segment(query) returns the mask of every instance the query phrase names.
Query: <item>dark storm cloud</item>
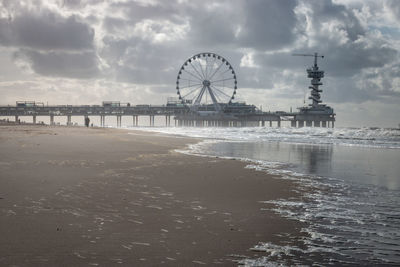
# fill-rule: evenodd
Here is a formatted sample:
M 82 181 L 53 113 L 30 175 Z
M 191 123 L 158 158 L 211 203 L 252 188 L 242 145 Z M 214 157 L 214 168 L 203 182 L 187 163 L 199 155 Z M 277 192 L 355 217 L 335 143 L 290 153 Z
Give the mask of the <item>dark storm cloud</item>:
M 0 45 L 13 48 L 15 52 L 13 58 L 19 62 L 23 62 L 23 67 L 29 65 L 31 70 L 38 74 L 45 76 L 58 77 L 79 78 L 77 79 L 96 77 L 99 73 L 99 62 L 96 54 L 94 42 L 94 30 L 77 15 L 65 15 L 60 9 L 59 12 L 51 10 L 38 1 L 33 5 L 28 5 L 34 3 L 29 3 L 8 2 L 2 6 L 6 8 L 9 15 L 7 19 L 4 18 L 0 19 Z M 63 3 L 75 6 L 81 5 L 80 1 L 68 1 Z
M 327 66 L 327 71 L 332 75 L 337 76 L 341 78 L 348 77 L 355 75 L 363 69 L 370 68 L 377 68 L 382 67 L 386 64 L 393 62 L 396 58 L 399 52 L 393 48 L 389 47 L 382 47 L 378 46 L 368 47 L 359 47 L 358 44 L 351 44 L 340 48 L 333 48 L 325 52 L 326 58 L 329 64 Z
M 294 31 L 296 22 L 296 18 L 294 12 L 294 8 L 296 5 L 296 1 L 289 0 L 273 1 L 254 0 L 252 1 L 246 1 L 243 7 L 244 24 L 243 24 L 238 37 L 238 42 L 244 46 L 261 50 L 269 50 L 279 48 L 289 45 L 293 42 L 295 38 Z
M 72 16 L 65 18 L 57 14 L 47 11 L 43 11 L 38 14 L 33 14 L 27 11 L 19 14 L 12 18 L 0 20 L 0 44 L 4 46 L 8 46 L 28 48 L 40 50 L 72 50 L 93 49 L 93 43 L 94 31 L 87 25 L 78 21 L 76 17 Z
M 14 57 L 29 62 L 34 72 L 46 76 L 60 77 L 79 78 L 91 78 L 97 76 L 99 73 L 98 64 L 96 56 L 93 52 L 74 53 L 60 52 L 41 52 L 23 49 L 13 55 Z

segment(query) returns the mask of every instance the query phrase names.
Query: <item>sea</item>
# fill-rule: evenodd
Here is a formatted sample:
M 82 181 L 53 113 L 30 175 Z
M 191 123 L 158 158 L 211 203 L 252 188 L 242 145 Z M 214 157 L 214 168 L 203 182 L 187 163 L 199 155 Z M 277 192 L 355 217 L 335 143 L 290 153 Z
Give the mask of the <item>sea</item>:
M 302 236 L 294 237 L 286 236 L 289 241 L 278 243 L 263 240 L 248 249 L 264 253 L 263 257 L 242 259 L 238 264 L 246 266 L 271 266 L 302 265 L 325 266 L 329 265 L 352 266 L 400 266 L 400 129 L 368 128 L 288 128 L 254 127 L 232 128 L 139 127 L 133 129 L 139 129 L 172 135 L 202 138 L 202 141 L 179 152 L 196 155 L 238 159 L 248 163 L 246 168 L 279 175 L 280 179 L 287 179 L 296 183 L 296 190 L 301 197 L 261 202 L 266 206 L 259 211 L 271 210 L 277 214 L 291 220 L 302 222 Z

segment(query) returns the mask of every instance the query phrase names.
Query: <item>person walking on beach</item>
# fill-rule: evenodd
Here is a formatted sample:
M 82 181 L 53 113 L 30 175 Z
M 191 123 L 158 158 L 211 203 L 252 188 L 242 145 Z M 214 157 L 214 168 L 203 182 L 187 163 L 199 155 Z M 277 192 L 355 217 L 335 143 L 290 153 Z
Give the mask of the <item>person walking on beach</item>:
M 88 127 L 89 127 L 90 120 L 88 116 L 85 116 L 85 126 Z

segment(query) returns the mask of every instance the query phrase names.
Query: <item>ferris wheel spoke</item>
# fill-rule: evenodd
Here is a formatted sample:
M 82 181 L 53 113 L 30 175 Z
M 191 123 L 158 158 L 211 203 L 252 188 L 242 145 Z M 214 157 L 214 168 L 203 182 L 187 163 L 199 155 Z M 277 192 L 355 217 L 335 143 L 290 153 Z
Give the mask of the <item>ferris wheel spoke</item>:
M 183 89 L 192 87 L 202 85 L 201 83 L 197 83 L 197 84 L 190 85 L 181 87 L 179 87 L 179 89 Z
M 197 80 L 182 78 L 177 79 L 180 80 L 184 80 L 190 82 L 188 83 L 193 82 L 197 82 L 200 80 L 196 79 Z
M 196 61 L 200 68 L 202 74 L 202 78 L 204 81 L 205 77 L 205 76 L 202 65 L 200 61 L 201 60 L 197 61 Z
M 190 64 L 195 71 L 199 76 L 199 77 L 203 77 L 202 76 L 190 61 Z
M 212 63 L 211 68 L 209 71 L 209 75 L 210 74 L 212 73 L 214 69 L 214 65 L 216 61 L 216 56 L 214 56 L 214 59 Z
M 232 80 L 236 79 L 232 77 L 233 78 L 219 79 L 221 80 L 211 81 L 209 82 L 213 83 L 222 82 L 225 81 Z
M 190 92 L 181 97 L 184 98 L 185 98 L 193 93 L 201 88 L 203 86 L 199 86 L 194 89 L 190 91 L 188 91 Z
M 197 79 L 201 81 L 204 80 L 202 78 L 198 77 L 192 73 L 184 69 L 182 70 L 184 71 Z
M 230 96 L 223 91 L 218 88 L 214 86 L 211 86 L 211 87 L 220 93 L 229 98 L 231 98 L 231 96 Z
M 222 66 L 223 64 L 224 66 L 225 62 L 222 62 L 219 66 L 213 73 L 210 77 L 211 80 L 215 74 Z
M 232 84 L 232 86 L 224 84 L 212 84 L 213 86 L 224 87 L 222 88 L 236 89 Z
M 206 62 L 205 67 L 205 79 L 209 78 L 208 77 L 208 57 L 205 57 Z
M 219 77 L 223 77 L 224 74 L 232 70 L 228 68 L 228 69 L 222 72 L 218 73 L 217 78 Z

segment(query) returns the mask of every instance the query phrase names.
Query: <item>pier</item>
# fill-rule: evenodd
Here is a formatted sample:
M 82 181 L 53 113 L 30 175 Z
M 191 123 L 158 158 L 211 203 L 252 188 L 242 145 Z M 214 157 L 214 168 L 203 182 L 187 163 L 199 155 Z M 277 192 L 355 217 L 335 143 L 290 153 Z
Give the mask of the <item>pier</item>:
M 193 113 L 188 106 L 170 105 L 149 105 L 121 106 L 116 103 L 110 106 L 104 105 L 58 105 L 50 106 L 38 105 L 32 102 L 26 104 L 21 102 L 13 106 L 0 106 L 0 117 L 14 117 L 16 122 L 22 117 L 31 117 L 34 124 L 37 123 L 37 117 L 41 116 L 45 116 L 49 117 L 51 125 L 54 125 L 54 117 L 65 117 L 66 125 L 71 125 L 71 116 L 82 116 L 82 123 L 85 117 L 99 117 L 100 121 L 100 126 L 105 126 L 105 117 L 114 117 L 117 123 L 117 127 L 121 127 L 122 117 L 132 117 L 132 126 L 138 126 L 139 116 L 149 117 L 149 126 L 155 126 L 155 117 L 163 117 L 165 120 L 165 126 L 221 127 L 240 127 L 259 126 L 280 127 L 282 122 L 290 122 L 290 126 L 295 127 L 311 126 L 318 127 L 334 127 L 335 116 L 322 113 L 305 111 L 301 112 L 263 112 L 259 110 L 253 105 L 248 105 L 244 103 L 237 104 L 232 107 L 227 107 L 223 113 L 217 114 L 203 112 Z
M 237 91 L 237 78 L 232 66 L 225 58 L 214 53 L 206 53 L 196 54 L 184 62 L 177 75 L 176 88 L 177 97 L 169 98 L 166 105 L 132 105 L 128 103 L 116 101 L 105 101 L 100 105 L 45 105 L 41 102 L 27 101 L 17 101 L 15 106 L 0 106 L 0 117 L 15 117 L 15 122 L 19 122 L 20 117 L 32 117 L 32 122 L 36 125 L 38 116 L 48 116 L 50 120 L 50 125 L 54 125 L 54 117 L 66 117 L 66 125 L 72 125 L 71 116 L 82 116 L 82 122 L 87 117 L 99 117 L 101 127 L 106 126 L 105 117 L 115 117 L 117 127 L 122 127 L 122 117 L 128 116 L 132 118 L 132 126 L 139 126 L 139 117 L 145 116 L 149 118 L 149 126 L 155 126 L 155 118 L 161 116 L 165 118 L 165 126 L 208 127 L 280 127 L 283 122 L 287 123 L 292 127 L 334 127 L 335 119 L 335 114 L 332 108 L 322 103 L 321 96 L 322 91 L 319 87 L 325 72 L 318 68 L 317 60 L 320 55 L 296 54 L 296 56 L 314 56 L 314 65 L 307 70 L 308 78 L 311 78 L 311 93 L 309 99 L 313 102 L 307 106 L 300 107 L 297 112 L 276 111 L 272 112 L 264 112 L 249 104 L 234 101 Z

